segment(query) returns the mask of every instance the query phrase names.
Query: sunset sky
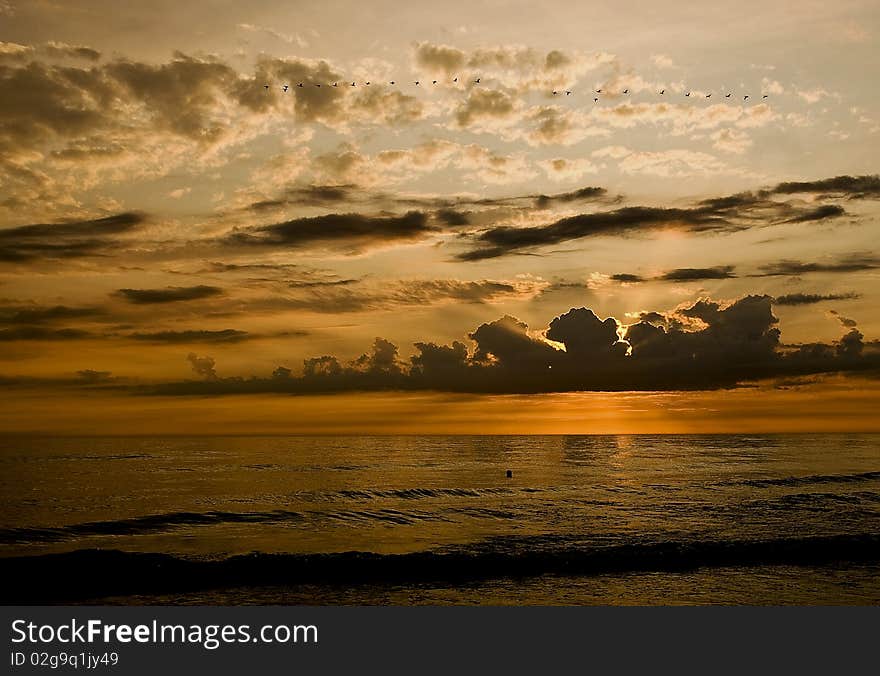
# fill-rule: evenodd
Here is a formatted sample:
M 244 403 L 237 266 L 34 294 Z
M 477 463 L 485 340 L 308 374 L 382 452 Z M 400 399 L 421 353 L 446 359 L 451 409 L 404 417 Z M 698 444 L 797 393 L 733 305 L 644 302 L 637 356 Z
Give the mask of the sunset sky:
M 11 433 L 298 433 L 878 431 L 880 168 L 880 4 L 863 0 L 780 2 L 508 2 L 146 2 L 0 0 L 0 431 Z

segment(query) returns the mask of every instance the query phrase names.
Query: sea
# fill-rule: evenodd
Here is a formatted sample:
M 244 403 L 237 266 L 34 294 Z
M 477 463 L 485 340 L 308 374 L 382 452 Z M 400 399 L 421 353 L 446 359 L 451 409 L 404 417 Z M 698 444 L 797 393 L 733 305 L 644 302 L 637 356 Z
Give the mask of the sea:
M 425 436 L 8 438 L 0 440 L 0 574 L 3 603 L 407 605 L 703 605 L 863 605 L 880 603 L 880 435 L 740 435 Z

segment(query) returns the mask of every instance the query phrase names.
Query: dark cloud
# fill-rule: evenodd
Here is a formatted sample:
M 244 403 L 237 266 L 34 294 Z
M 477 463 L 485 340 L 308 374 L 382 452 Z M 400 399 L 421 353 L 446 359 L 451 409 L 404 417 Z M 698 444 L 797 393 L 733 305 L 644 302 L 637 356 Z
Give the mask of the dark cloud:
M 49 306 L 25 305 L 0 307 L 0 324 L 11 325 L 27 325 L 51 323 L 73 319 L 89 318 L 103 315 L 104 311 L 100 308 L 94 307 L 73 307 L 61 305 Z
M 458 260 L 473 261 L 497 257 L 584 238 L 606 236 L 620 237 L 646 235 L 656 231 L 671 228 L 692 234 L 716 233 L 720 234 L 784 223 L 806 223 L 823 221 L 847 215 L 842 206 L 832 204 L 814 205 L 797 201 L 780 201 L 770 198 L 774 194 L 785 194 L 778 188 L 774 191 L 747 192 L 701 200 L 689 207 L 629 206 L 611 210 L 586 213 L 567 217 L 545 225 L 523 227 L 497 226 L 466 235 L 473 247 L 457 255 Z M 606 193 L 600 188 L 585 188 L 578 191 L 552 196 L 535 196 L 535 207 L 541 209 L 553 203 L 603 197 Z
M 0 261 L 13 262 L 28 261 L 41 258 L 66 258 L 99 255 L 114 242 L 116 237 L 136 230 L 145 220 L 144 214 L 133 212 L 127 212 L 97 219 L 61 222 L 52 224 L 32 224 L 9 228 L 0 229 Z
M 811 273 L 844 273 L 864 271 L 880 268 L 880 258 L 872 255 L 852 254 L 830 262 L 807 262 L 792 260 L 785 260 L 761 266 L 757 276 L 796 276 Z
M 692 281 L 726 279 L 736 277 L 733 266 L 728 265 L 706 268 L 682 268 L 670 270 L 663 273 L 657 278 L 664 281 Z
M 91 333 L 82 329 L 70 328 L 51 328 L 43 326 L 22 326 L 0 330 L 0 341 L 58 341 L 79 340 L 91 337 Z
M 131 333 L 128 337 L 138 340 L 157 343 L 194 343 L 207 342 L 211 343 L 222 342 L 227 343 L 244 341 L 252 337 L 248 332 L 232 329 L 225 329 L 221 330 L 192 330 L 145 332 Z
M 473 343 L 472 353 L 464 342 L 441 345 L 427 341 L 414 343 L 418 352 L 407 363 L 400 358 L 398 347 L 386 339 L 376 338 L 370 351 L 347 363 L 332 355 L 305 359 L 301 378 L 284 369 L 283 377 L 216 379 L 213 360 L 201 364 L 196 372 L 208 378 L 208 382 L 170 383 L 148 391 L 172 394 L 246 393 L 272 391 L 298 393 L 385 389 L 389 390 L 428 389 L 449 391 L 515 393 L 519 392 L 719 389 L 763 379 L 790 379 L 810 375 L 841 372 L 880 373 L 880 351 L 865 339 L 852 320 L 841 318 L 845 333 L 838 342 L 789 345 L 782 344 L 771 297 L 752 295 L 726 305 L 706 298 L 669 313 L 645 312 L 639 322 L 623 328 L 613 317 L 602 319 L 587 308 L 574 308 L 552 320 L 545 331 L 532 331 L 525 322 L 509 315 L 481 325 L 467 336 Z
M 778 184 L 771 192 L 778 194 L 812 193 L 829 194 L 835 194 L 852 198 L 875 198 L 880 197 L 880 176 L 876 175 L 851 176 L 844 175 L 836 177 L 812 181 L 794 182 L 786 182 Z
M 860 294 L 852 292 L 836 294 L 815 294 L 809 293 L 798 292 L 777 296 L 774 300 L 774 304 L 791 306 L 800 305 L 809 305 L 829 301 L 847 300 L 860 298 Z
M 112 372 L 110 371 L 88 369 L 84 369 L 76 372 L 78 378 L 83 381 L 90 384 L 106 382 L 112 380 Z
M 580 189 L 568 192 L 549 195 L 538 195 L 535 199 L 535 206 L 540 209 L 546 208 L 556 202 L 568 203 L 568 202 L 592 200 L 607 196 L 607 189 L 599 187 L 585 187 Z
M 259 212 L 289 206 L 320 206 L 348 201 L 352 199 L 352 194 L 356 187 L 351 185 L 306 185 L 302 186 L 293 186 L 286 189 L 281 197 L 251 203 L 247 209 Z
M 483 231 L 475 237 L 479 247 L 463 253 L 458 257 L 463 260 L 477 260 L 496 257 L 528 248 L 550 245 L 583 238 L 599 236 L 623 236 L 671 227 L 678 227 L 693 232 L 719 231 L 736 229 L 727 219 L 710 209 L 700 207 L 692 209 L 645 207 L 634 206 L 617 209 L 612 211 L 583 214 L 565 218 L 543 226 L 521 227 L 500 226 Z
M 795 223 L 799 223 L 823 220 L 834 218 L 846 215 L 846 211 L 838 205 L 822 205 L 791 218 L 786 222 Z
M 356 248 L 393 242 L 417 240 L 437 231 L 435 226 L 429 225 L 427 215 L 417 211 L 411 211 L 401 216 L 368 216 L 354 213 L 344 214 L 331 214 L 314 217 L 300 218 L 275 224 L 235 230 L 224 239 L 225 244 L 293 248 L 316 243 L 350 246 Z
M 470 224 L 468 213 L 448 208 L 444 208 L 435 212 L 435 216 L 446 225 L 455 226 L 462 226 Z
M 196 300 L 217 296 L 223 294 L 223 289 L 213 286 L 199 285 L 188 287 L 168 287 L 161 289 L 120 289 L 115 293 L 127 301 L 136 304 L 158 304 Z

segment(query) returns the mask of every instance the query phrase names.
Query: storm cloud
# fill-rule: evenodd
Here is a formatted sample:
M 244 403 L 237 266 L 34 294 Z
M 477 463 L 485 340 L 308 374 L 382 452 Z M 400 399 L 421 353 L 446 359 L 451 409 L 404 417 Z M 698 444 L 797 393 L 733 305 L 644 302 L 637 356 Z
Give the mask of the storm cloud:
M 773 298 L 765 295 L 750 295 L 726 304 L 706 298 L 668 312 L 647 312 L 634 324 L 624 325 L 613 317 L 601 318 L 588 308 L 574 308 L 554 318 L 544 330 L 532 330 L 524 321 L 509 315 L 482 324 L 468 334 L 472 348 L 460 340 L 444 346 L 428 340 L 414 343 L 417 353 L 407 362 L 401 358 L 397 346 L 382 337 L 375 340 L 371 350 L 349 362 L 330 354 L 304 360 L 303 376 L 294 376 L 286 368 L 282 376 L 220 379 L 209 375 L 206 382 L 169 383 L 149 391 L 167 394 L 214 394 L 274 391 L 300 393 L 387 389 L 511 393 L 574 391 L 656 391 L 729 388 L 753 381 L 835 372 L 877 373 L 880 368 L 880 353 L 853 324 L 843 324 L 845 333 L 837 342 L 788 345 L 782 343 L 777 319 L 772 313 Z

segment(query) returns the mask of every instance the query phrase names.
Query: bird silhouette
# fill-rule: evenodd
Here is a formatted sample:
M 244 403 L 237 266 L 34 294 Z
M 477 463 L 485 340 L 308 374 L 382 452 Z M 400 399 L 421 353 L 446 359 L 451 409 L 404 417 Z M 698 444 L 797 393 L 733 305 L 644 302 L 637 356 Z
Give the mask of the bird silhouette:
M 558 91 L 554 90 L 552 92 L 553 95 L 557 95 L 558 93 Z
M 592 100 L 594 100 L 594 103 L 599 101 L 598 97 L 596 97 Z
M 565 92 L 566 95 L 571 95 L 573 91 L 567 90 Z
M 659 92 L 660 95 L 664 95 L 665 93 L 665 89 L 664 89 Z
M 436 85 L 439 82 L 436 80 L 434 80 L 433 79 L 432 84 Z
M 268 90 L 270 87 L 270 85 L 265 83 L 264 88 Z
M 319 83 L 315 83 L 315 86 L 320 88 L 321 86 L 321 84 Z
M 709 94 L 706 94 L 705 98 L 709 98 L 713 95 L 711 93 L 707 93 Z
M 762 99 L 766 99 L 768 98 L 768 94 L 767 96 L 766 94 L 762 96 Z
M 481 78 L 476 78 L 474 81 L 475 84 L 480 84 Z
M 334 82 L 333 85 L 333 87 L 337 87 L 338 86 L 338 82 Z
M 355 81 L 354 83 L 353 81 L 350 86 L 353 87 L 357 86 L 356 85 Z
M 749 99 L 749 95 L 744 95 L 743 99 L 744 101 Z
M 282 88 L 284 92 L 287 92 L 289 88 L 289 85 L 285 84 Z
M 733 95 L 731 93 L 727 93 L 725 96 L 725 98 L 729 98 Z
M 689 92 L 688 91 L 685 95 L 686 97 L 690 97 L 691 93 Z
M 458 78 L 456 76 L 453 80 L 454 83 L 457 83 L 458 82 Z
M 595 92 L 598 93 L 602 93 L 602 89 L 596 89 Z
M 624 89 L 623 92 L 623 94 L 627 94 L 629 93 L 628 89 Z
M 297 87 L 302 88 L 304 86 L 302 82 L 298 83 Z

